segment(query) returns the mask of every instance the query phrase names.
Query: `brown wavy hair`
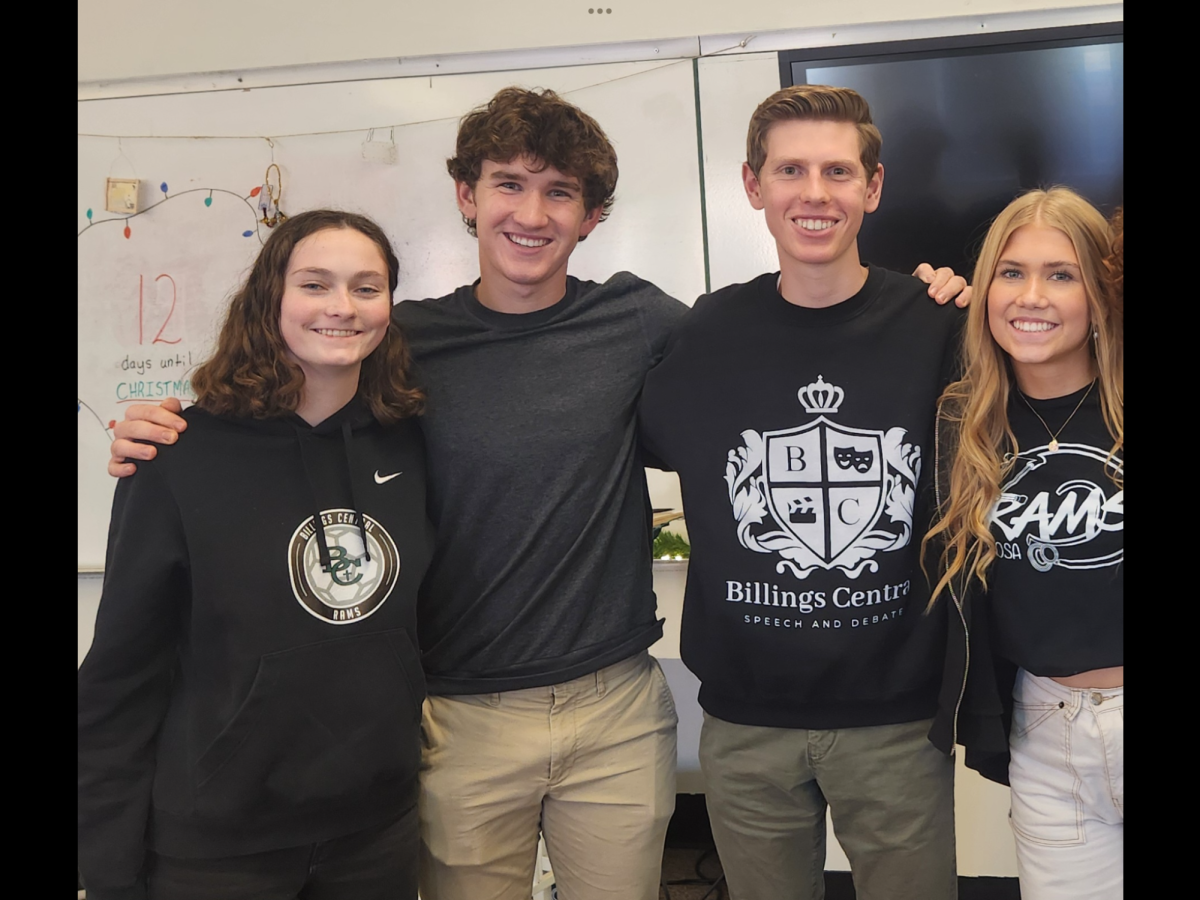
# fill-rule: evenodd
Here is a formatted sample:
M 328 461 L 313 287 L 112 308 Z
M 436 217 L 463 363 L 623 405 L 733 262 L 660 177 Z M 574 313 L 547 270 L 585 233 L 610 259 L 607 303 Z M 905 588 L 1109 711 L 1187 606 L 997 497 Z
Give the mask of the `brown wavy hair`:
M 751 117 L 747 137 L 746 163 L 757 178 L 766 160 L 768 135 L 772 126 L 781 121 L 800 120 L 845 122 L 855 125 L 859 136 L 860 158 L 868 181 L 873 177 L 879 164 L 882 144 L 881 133 L 873 123 L 868 102 L 853 89 L 820 85 L 794 85 L 775 92 L 758 106 Z
M 215 414 L 262 418 L 278 416 L 298 409 L 305 380 L 302 369 L 292 359 L 280 329 L 280 312 L 288 266 L 294 249 L 304 238 L 325 229 L 352 229 L 366 236 L 378 247 L 387 264 L 389 296 L 394 295 L 398 282 L 399 262 L 385 233 L 373 220 L 358 214 L 333 209 L 316 209 L 290 217 L 273 229 L 240 289 L 234 295 L 224 321 L 212 356 L 193 373 L 191 380 L 197 406 Z M 386 424 L 423 412 L 424 393 L 409 384 L 411 361 L 405 337 L 393 317 L 380 345 L 361 364 L 358 389 L 376 420 Z
M 455 156 L 447 160 L 447 169 L 454 180 L 474 188 L 480 177 L 483 161 L 506 162 L 521 157 L 540 162 L 541 168 L 552 167 L 567 175 L 581 179 L 585 211 L 601 209 L 599 221 L 607 219 L 613 205 L 618 172 L 616 151 L 596 120 L 549 89 L 536 90 L 508 87 L 498 92 L 488 103 L 473 110 L 461 120 L 457 137 Z M 476 236 L 476 221 L 463 217 L 469 233 Z
M 929 603 L 932 607 L 941 591 L 958 579 L 976 578 L 985 589 L 987 572 L 996 557 L 996 542 L 989 526 L 990 513 L 1001 493 L 1001 484 L 1013 466 L 1019 448 L 1006 413 L 1015 382 L 1008 358 L 990 333 L 987 294 L 982 292 L 970 305 L 962 344 L 963 378 L 948 386 L 940 399 L 939 418 L 953 424 L 950 447 L 939 447 L 939 453 L 951 458 L 948 498 L 939 498 L 939 520 L 923 538 L 921 559 L 931 539 L 941 536 L 941 573 Z M 1071 240 L 1078 259 L 1093 332 L 1091 350 L 1096 366 L 1103 419 L 1114 442 L 1109 455 L 1110 461 L 1123 450 L 1123 321 L 1105 263 L 1110 257 L 1109 225 L 1100 212 L 1070 188 L 1056 187 L 1024 193 L 1009 204 L 994 220 L 981 247 L 972 283 L 980 290 L 991 286 L 1000 257 L 1012 233 L 1024 225 L 1037 224 L 1060 230 Z M 1120 485 L 1124 480 L 1110 464 L 1109 475 Z

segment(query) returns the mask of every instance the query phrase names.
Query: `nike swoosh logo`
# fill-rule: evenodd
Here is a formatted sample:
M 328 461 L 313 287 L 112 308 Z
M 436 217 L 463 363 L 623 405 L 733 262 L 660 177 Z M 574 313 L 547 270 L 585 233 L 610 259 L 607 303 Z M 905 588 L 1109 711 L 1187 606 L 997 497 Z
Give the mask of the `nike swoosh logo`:
M 403 473 L 401 472 L 397 472 L 383 477 L 377 469 L 374 475 L 374 479 L 377 484 L 383 484 L 397 477 Z

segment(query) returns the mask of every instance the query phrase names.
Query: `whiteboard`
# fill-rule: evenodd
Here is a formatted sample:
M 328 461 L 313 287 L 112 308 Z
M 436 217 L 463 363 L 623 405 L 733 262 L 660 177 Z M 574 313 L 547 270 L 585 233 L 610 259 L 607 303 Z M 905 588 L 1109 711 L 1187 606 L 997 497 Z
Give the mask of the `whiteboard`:
M 393 241 L 401 264 L 398 299 L 440 296 L 478 277 L 477 244 L 463 227 L 446 167 L 461 115 L 509 84 L 553 88 L 597 118 L 616 147 L 621 173 L 612 217 L 577 247 L 570 264 L 573 276 L 601 281 L 620 269 L 634 272 L 690 304 L 704 289 L 704 257 L 692 63 L 682 60 L 367 81 L 79 102 L 78 109 L 79 346 L 78 351 L 78 560 L 80 571 L 102 568 L 115 480 L 105 474 L 111 426 L 132 402 L 158 402 L 165 396 L 190 397 L 189 373 L 209 352 L 226 305 L 266 237 L 250 192 L 261 184 L 272 159 L 281 169 L 285 213 L 329 205 L 365 213 L 378 220 Z M 140 179 L 139 214 L 129 219 L 103 210 L 107 177 Z M 371 141 L 396 143 L 395 164 L 366 160 L 362 146 L 372 128 Z
M 709 263 L 713 289 L 750 280 L 766 272 L 778 271 L 780 266 L 775 242 L 766 225 L 763 212 L 752 207 L 746 196 L 742 176 L 742 164 L 746 158 L 746 133 L 750 119 L 758 104 L 780 88 L 778 55 L 774 53 L 750 53 L 698 60 L 699 91 L 704 155 L 704 179 L 708 211 L 707 221 L 710 247 Z

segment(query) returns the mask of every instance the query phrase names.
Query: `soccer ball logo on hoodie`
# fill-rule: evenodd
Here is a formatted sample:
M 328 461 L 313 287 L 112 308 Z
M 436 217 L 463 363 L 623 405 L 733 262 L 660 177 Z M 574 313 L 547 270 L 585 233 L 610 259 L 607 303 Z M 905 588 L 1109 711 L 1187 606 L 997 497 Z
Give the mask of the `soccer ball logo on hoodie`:
M 296 529 L 289 543 L 288 559 L 290 579 L 295 596 L 305 610 L 316 617 L 332 624 L 349 624 L 369 616 L 383 604 L 396 584 L 400 570 L 399 553 L 393 540 L 384 528 L 370 516 L 362 514 L 362 529 L 356 523 L 356 512 L 350 509 L 323 510 L 320 515 L 329 558 L 328 564 L 322 563 L 319 536 L 311 516 Z

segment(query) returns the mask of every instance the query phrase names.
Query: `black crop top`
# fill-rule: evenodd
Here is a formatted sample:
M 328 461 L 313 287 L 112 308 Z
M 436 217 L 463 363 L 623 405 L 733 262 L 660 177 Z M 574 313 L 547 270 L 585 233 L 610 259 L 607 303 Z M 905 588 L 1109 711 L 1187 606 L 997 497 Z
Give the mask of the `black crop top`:
M 1064 677 L 1095 669 L 1123 665 L 1123 492 L 1111 476 L 1123 477 L 1123 459 L 1109 457 L 1113 442 L 1103 422 L 1097 385 L 1060 398 L 1036 401 L 1014 391 L 1009 403 L 1009 419 L 1018 442 L 1018 459 L 1007 475 L 991 519 L 999 555 L 988 575 L 993 621 L 999 654 L 1035 675 Z M 1050 450 L 1051 432 L 1057 432 L 1057 449 Z

